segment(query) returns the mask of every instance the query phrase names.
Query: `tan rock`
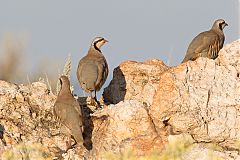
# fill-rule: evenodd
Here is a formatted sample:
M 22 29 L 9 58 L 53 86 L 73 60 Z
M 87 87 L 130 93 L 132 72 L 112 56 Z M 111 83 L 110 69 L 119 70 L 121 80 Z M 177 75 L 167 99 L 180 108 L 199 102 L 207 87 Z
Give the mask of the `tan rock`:
M 96 159 L 100 159 L 108 152 L 118 153 L 125 150 L 130 148 L 140 155 L 151 151 L 155 148 L 162 149 L 163 145 L 163 137 L 161 137 L 156 133 L 155 128 L 150 118 L 147 110 L 145 106 L 139 102 L 135 100 L 126 100 L 128 101 L 121 102 L 116 105 L 110 105 L 100 111 L 94 113 L 92 117 L 95 117 L 93 122 L 95 127 L 94 126 L 92 141 L 94 143 L 91 157 L 95 157 Z
M 222 66 L 228 67 L 229 66 L 234 66 L 234 67 L 238 72 L 239 74 L 240 72 L 240 60 L 239 62 L 240 56 L 240 51 L 239 47 L 240 49 L 239 43 L 240 45 L 240 39 L 237 40 L 229 44 L 227 44 L 220 50 L 219 55 L 216 61 Z
M 115 103 L 96 110 L 88 104 L 85 97 L 78 97 L 83 111 L 84 141 L 86 148 L 74 148 L 63 154 L 62 150 L 66 150 L 66 136 L 59 134 L 59 125 L 53 117 L 52 111 L 56 96 L 49 92 L 46 85 L 42 82 L 37 82 L 27 85 L 17 85 L 2 81 L 0 81 L 0 135 L 2 138 L 2 143 L 0 143 L 0 154 L 16 145 L 23 143 L 35 144 L 39 144 L 48 149 L 54 157 L 66 159 L 103 159 L 106 152 L 110 152 L 118 154 L 124 152 L 128 149 L 134 150 L 138 156 L 144 155 L 155 149 L 161 150 L 167 149 L 172 140 L 177 139 L 185 134 L 193 139 L 192 146 L 192 150 L 184 150 L 185 155 L 181 153 L 181 159 L 192 159 L 199 154 L 206 154 L 209 152 L 223 159 L 239 159 L 239 152 L 238 151 L 240 135 L 239 129 L 240 123 L 240 101 L 239 54 L 240 39 L 224 47 L 220 52 L 219 58 L 214 61 L 206 58 L 200 58 L 193 62 L 190 61 L 175 67 L 170 68 L 166 66 L 159 60 L 151 60 L 143 62 L 126 61 L 119 66 L 114 72 L 114 76 L 109 86 L 104 90 L 104 97 L 109 103 Z M 222 150 L 206 147 L 205 144 L 217 144 Z M 197 159 L 207 159 L 207 156 L 198 156 Z M 181 140 L 179 142 L 180 146 L 182 146 Z M 172 150 L 172 153 L 177 150 Z
M 231 147 L 237 149 L 238 145 L 231 145 L 237 143 L 240 136 L 240 92 L 239 87 L 240 81 L 237 69 L 239 65 L 235 66 L 225 58 L 224 65 L 221 64 L 223 60 L 221 60 L 219 66 L 214 60 L 210 60 L 206 58 L 200 58 L 195 61 L 191 61 L 172 68 L 161 75 L 158 91 L 156 93 L 154 97 L 153 104 L 150 108 L 150 113 L 159 133 L 164 127 L 164 120 L 168 118 L 168 124 L 171 128 L 172 134 L 177 133 L 190 133 L 196 141 L 207 142 L 216 142 L 221 144 L 226 147 Z M 237 63 L 240 55 L 240 47 L 236 48 L 236 44 L 237 42 L 239 47 L 239 41 L 235 41 L 227 50 L 231 51 L 232 46 L 234 49 L 234 56 L 230 53 L 225 53 L 224 56 L 231 56 Z M 222 142 L 228 142 L 226 143 L 221 143 Z
M 18 103 L 20 103 L 24 102 L 24 98 L 22 94 L 21 93 L 17 93 L 16 95 L 16 99 Z
M 152 98 L 155 93 L 156 90 L 160 79 L 159 78 L 162 73 L 168 69 L 168 67 L 160 60 L 155 59 L 151 60 L 148 60 L 144 62 L 128 61 L 126 61 L 120 64 L 119 67 L 115 68 L 113 74 L 113 79 L 110 83 L 110 85 L 106 88 L 104 90 L 103 96 L 105 101 L 112 104 L 116 104 L 121 101 L 124 100 L 131 100 L 136 99 L 140 101 L 140 102 L 144 102 L 148 105 L 152 104 Z

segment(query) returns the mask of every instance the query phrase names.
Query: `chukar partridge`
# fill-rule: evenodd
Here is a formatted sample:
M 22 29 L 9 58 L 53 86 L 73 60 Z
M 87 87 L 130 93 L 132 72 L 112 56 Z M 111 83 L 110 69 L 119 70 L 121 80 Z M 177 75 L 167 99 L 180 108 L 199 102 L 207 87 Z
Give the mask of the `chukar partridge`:
M 189 60 L 195 60 L 199 57 L 207 57 L 210 59 L 215 59 L 218 57 L 218 53 L 223 46 L 225 38 L 223 31 L 224 27 L 229 25 L 222 19 L 219 19 L 215 21 L 211 29 L 207 31 L 203 32 L 199 34 L 193 39 L 188 48 L 185 57 L 182 62 L 183 63 Z
M 101 37 L 96 37 L 92 42 L 92 43 L 88 51 L 87 55 L 83 57 L 80 61 L 78 65 L 77 72 L 77 77 L 79 81 L 81 88 L 92 95 L 90 96 L 96 100 L 96 91 L 99 91 L 106 80 L 108 75 L 108 65 L 106 60 L 100 49 L 104 44 L 108 41 Z M 92 92 L 94 92 L 94 96 L 93 97 Z
M 70 88 L 70 84 L 69 79 L 65 76 L 61 76 L 59 80 L 60 80 L 61 85 L 61 89 L 57 97 L 53 110 L 54 114 L 60 122 L 61 124 L 61 132 L 65 134 L 70 138 L 72 136 L 77 144 L 82 145 L 84 141 L 83 138 L 82 134 L 83 122 L 81 110 L 80 106 L 78 102 L 73 96 L 71 93 Z M 72 142 L 68 143 L 68 148 L 71 147 L 71 143 Z

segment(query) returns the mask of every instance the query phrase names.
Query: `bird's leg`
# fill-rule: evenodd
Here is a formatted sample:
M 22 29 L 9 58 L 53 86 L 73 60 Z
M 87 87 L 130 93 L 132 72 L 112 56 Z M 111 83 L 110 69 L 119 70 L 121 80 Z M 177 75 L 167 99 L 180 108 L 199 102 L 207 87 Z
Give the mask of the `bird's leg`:
M 90 103 L 92 103 L 93 97 L 92 92 L 90 92 L 90 96 L 91 98 Z
M 97 101 L 96 93 L 96 89 L 93 94 L 93 92 L 90 92 L 91 98 L 90 105 L 95 106 L 97 108 L 101 107 L 100 104 L 101 103 Z
M 94 99 L 97 104 L 97 108 L 101 108 L 100 102 L 97 100 L 96 91 L 95 89 L 94 94 Z
M 95 89 L 94 94 L 94 99 L 97 103 L 96 91 Z
M 91 91 L 90 94 L 91 99 L 93 99 L 93 96 Z
M 90 101 L 90 105 L 95 106 L 95 97 L 94 97 L 92 92 L 90 92 L 91 100 Z

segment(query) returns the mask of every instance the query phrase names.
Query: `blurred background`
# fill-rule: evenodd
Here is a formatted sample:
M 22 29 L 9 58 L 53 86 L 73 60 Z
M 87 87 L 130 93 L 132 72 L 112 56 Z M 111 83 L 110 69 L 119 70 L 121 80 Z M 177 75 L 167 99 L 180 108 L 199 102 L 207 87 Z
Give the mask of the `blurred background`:
M 47 77 L 52 88 L 55 88 L 58 77 L 62 72 L 65 63 L 69 54 L 71 54 L 72 65 L 71 76 L 71 82 L 74 87 L 75 93 L 80 96 L 84 95 L 79 86 L 76 76 L 76 71 L 79 60 L 86 54 L 93 38 L 97 36 L 102 36 L 110 42 L 101 48 L 109 64 L 110 73 L 106 82 L 103 88 L 107 86 L 112 78 L 112 71 L 116 67 L 123 61 L 128 60 L 142 61 L 155 58 L 163 60 L 167 65 L 174 66 L 179 64 L 183 59 L 188 46 L 191 41 L 198 33 L 210 29 L 214 20 L 222 18 L 230 25 L 224 29 L 226 39 L 225 44 L 232 42 L 240 37 L 240 21 L 239 16 L 240 0 L 203 0 L 199 1 L 187 0 L 170 0 L 166 1 L 152 0 L 123 0 L 119 1 L 105 0 L 100 1 L 94 0 L 85 1 L 83 0 L 73 0 L 69 1 L 57 0 L 43 0 L 39 1 L 25 0 L 12 0 L 10 1 L 1 1 L 0 10 L 0 18 L 1 22 L 0 29 L 0 79 L 9 81 L 15 83 L 31 83 L 39 80 L 40 76 L 45 79 Z M 98 96 L 103 92 L 101 91 Z

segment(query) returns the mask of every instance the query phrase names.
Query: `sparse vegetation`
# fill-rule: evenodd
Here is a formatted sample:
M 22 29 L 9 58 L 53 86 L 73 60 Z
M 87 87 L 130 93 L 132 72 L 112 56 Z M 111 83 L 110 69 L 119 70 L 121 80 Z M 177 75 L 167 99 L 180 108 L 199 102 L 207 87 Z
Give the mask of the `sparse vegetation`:
M 26 52 L 25 50 L 26 46 L 26 39 L 24 34 L 12 33 L 6 33 L 2 38 L 0 44 L 0 55 L 1 55 L 0 66 L 1 70 L 0 71 L 0 80 L 2 80 L 14 83 L 26 83 L 30 84 L 34 81 L 38 81 L 40 77 L 47 84 L 50 91 L 58 93 L 60 88 L 58 81 L 58 76 L 63 75 L 67 75 L 70 79 L 71 65 L 71 57 L 69 53 L 69 55 L 66 62 L 62 73 L 60 74 L 57 73 L 57 68 L 58 70 L 57 63 L 54 61 L 49 61 L 49 58 L 42 59 L 38 64 L 38 67 L 36 67 L 33 74 L 28 74 L 29 70 L 27 65 Z
M 1 70 L 0 71 L 0 79 L 3 80 L 8 81 L 12 81 L 16 82 L 22 73 L 24 73 L 24 70 L 22 65 L 24 58 L 24 53 L 25 45 L 23 36 L 19 34 L 20 35 L 18 35 L 11 33 L 5 33 L 3 36 L 2 40 L 1 38 L 0 54 L 2 58 L 1 57 L 0 66 Z
M 16 145 L 11 148 L 13 149 L 6 150 L 2 155 L 2 160 L 20 160 L 18 159 L 25 160 L 51 160 L 52 158 L 52 157 L 48 149 L 44 147 L 40 144 L 37 143 L 33 144 L 28 144 L 22 143 L 17 145 Z
M 131 150 L 127 150 L 119 154 L 107 153 L 106 152 L 106 156 L 105 156 L 107 160 L 183 160 L 182 157 L 182 155 L 192 148 L 191 147 L 192 144 L 190 140 L 182 138 L 184 139 L 177 139 L 168 143 L 166 147 L 162 152 L 158 150 L 155 150 L 150 153 L 151 154 L 147 154 L 144 156 L 138 156 Z
M 168 143 L 163 151 L 158 150 L 154 150 L 150 153 L 143 156 L 139 156 L 132 150 L 128 149 L 123 152 L 119 153 L 120 154 L 115 154 L 111 152 L 109 152 L 105 154 L 105 158 L 108 160 L 184 160 L 184 157 L 186 157 L 188 152 L 189 152 L 194 148 L 194 144 L 189 139 L 185 138 L 178 138 Z M 219 157 L 215 152 L 214 153 L 215 149 L 220 149 L 214 144 L 207 144 L 210 145 L 209 152 L 208 150 L 207 156 L 209 160 L 223 160 L 223 158 Z M 197 155 L 193 160 L 198 158 L 198 157 L 202 155 Z

